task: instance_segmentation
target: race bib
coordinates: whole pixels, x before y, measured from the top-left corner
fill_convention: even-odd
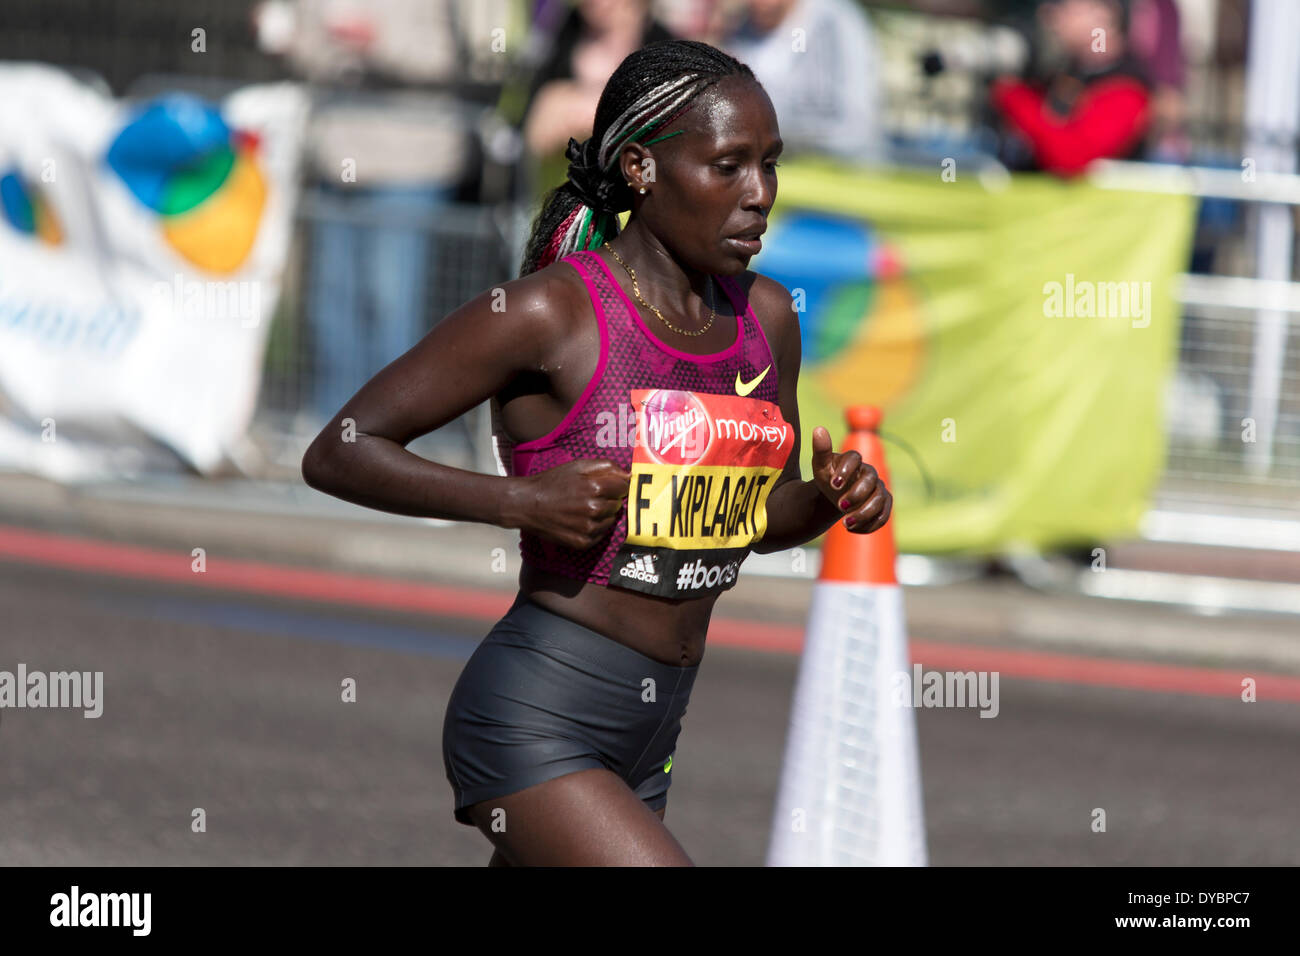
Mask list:
[[[668,597],[695,597],[732,588],[748,549],[766,533],[766,500],[793,447],[793,428],[782,417],[779,405],[761,399],[678,390],[636,389],[630,392],[631,408],[636,410],[636,431],[627,504],[627,537],[616,555],[608,584]]]

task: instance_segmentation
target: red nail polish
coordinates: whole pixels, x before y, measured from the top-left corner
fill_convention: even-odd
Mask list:
[[[846,510],[850,507],[850,503],[846,500],[842,500],[838,503],[841,510]]]
[[[852,528],[854,524],[854,517],[849,517],[845,519],[845,524],[846,528]]]

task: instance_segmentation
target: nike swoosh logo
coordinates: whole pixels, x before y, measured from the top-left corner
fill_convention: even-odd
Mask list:
[[[670,754],[670,757],[666,763],[664,767],[665,774],[671,770],[672,762],[672,757]]]
[[[739,371],[737,372],[735,384],[735,389],[738,396],[747,396],[761,381],[770,369],[770,363],[758,376],[748,383],[743,383]]]

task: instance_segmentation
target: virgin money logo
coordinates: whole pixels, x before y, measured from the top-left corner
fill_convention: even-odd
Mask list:
[[[654,461],[658,463],[676,465],[692,464],[702,458],[707,451],[712,437],[712,425],[704,405],[699,398],[689,391],[669,390],[656,390],[645,401],[642,410],[646,448]]]

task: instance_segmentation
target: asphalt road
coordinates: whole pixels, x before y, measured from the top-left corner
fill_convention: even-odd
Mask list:
[[[478,831],[455,822],[440,753],[441,720],[448,692],[489,622],[328,606],[0,562],[0,669],[104,671],[103,716],[53,709],[0,710],[0,865],[379,864],[483,865],[492,851]],[[934,865],[1002,864],[1300,864],[1300,704],[1262,702],[1003,678],[999,717],[982,720],[975,709],[917,710],[930,861]],[[793,656],[714,646],[704,659],[678,745],[666,822],[698,864],[761,865],[764,860],[797,661]],[[1092,832],[1092,810],[1106,809],[1107,832]],[[356,679],[356,702],[341,700],[344,678]],[[206,830],[191,829],[200,807]]]

